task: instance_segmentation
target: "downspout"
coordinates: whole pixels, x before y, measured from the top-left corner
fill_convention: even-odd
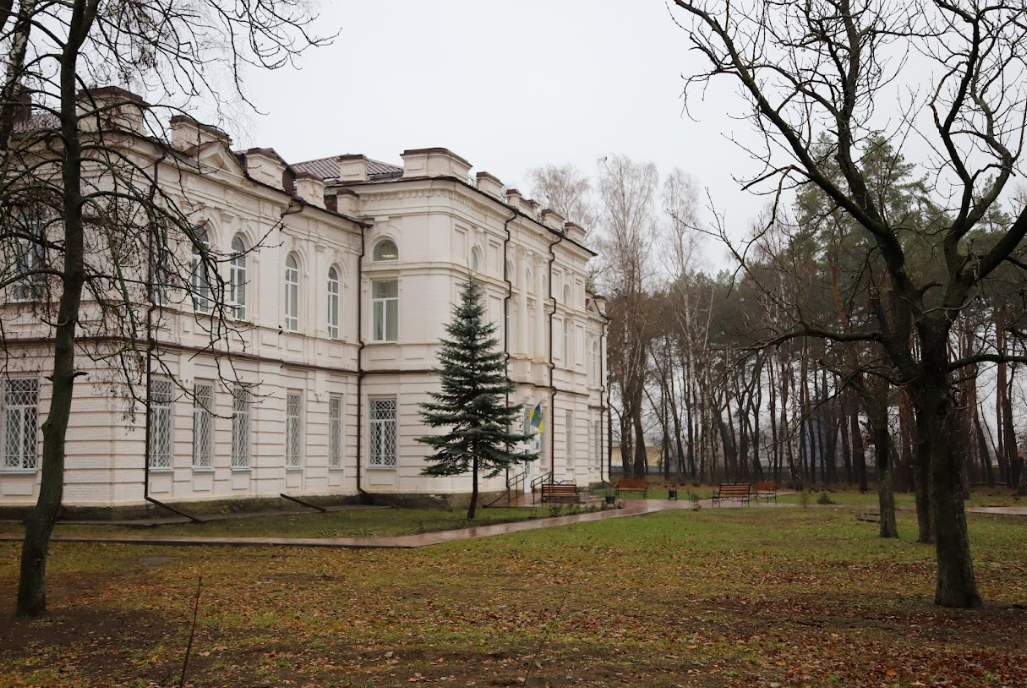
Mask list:
[[[554,318],[557,307],[556,299],[553,295],[553,264],[555,260],[554,247],[563,241],[565,235],[560,232],[556,241],[549,244],[549,251],[550,255],[548,269],[548,279],[549,299],[553,307],[549,315],[549,325],[548,332],[549,346],[548,356],[550,403],[551,414],[550,421],[551,429],[549,435],[551,466],[550,481],[555,483],[555,470],[556,466],[555,449],[555,405],[556,389],[554,379],[554,373],[555,367],[553,347],[553,326]]]
[[[357,426],[356,449],[356,488],[358,493],[362,498],[369,495],[362,487],[362,468],[363,410],[362,383],[365,375],[365,371],[362,364],[363,352],[366,345],[363,334],[363,286],[362,275],[363,261],[366,250],[366,235],[367,225],[362,225],[360,233],[361,241],[361,250],[358,258],[357,275],[357,323],[358,327],[357,376]]]
[[[612,414],[611,407],[604,401],[607,391],[607,379],[605,345],[608,336],[607,331],[609,317],[604,313],[600,313],[603,319],[600,341],[600,410],[600,423],[606,422],[607,446],[607,482],[612,482]],[[606,413],[605,418],[603,413],[604,409]],[[602,427],[599,434],[602,435]],[[602,481],[602,471],[600,477]]]
[[[518,212],[514,211],[511,216],[504,223],[504,230],[506,234],[503,244],[503,273],[507,288],[507,292],[504,298],[504,345],[505,367],[505,377],[508,384],[515,384],[510,376],[509,368],[510,352],[510,333],[512,317],[510,310],[510,303],[512,296],[512,281],[507,268],[508,264],[508,247],[512,237],[509,224],[516,219]],[[506,469],[506,484],[509,492],[510,480],[510,470],[508,465]],[[510,405],[510,394],[508,390],[505,394],[505,404],[508,409]]]

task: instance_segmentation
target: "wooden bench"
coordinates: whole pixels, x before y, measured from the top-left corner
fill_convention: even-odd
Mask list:
[[[752,493],[750,483],[723,483],[719,487],[713,494],[712,500],[715,507],[719,505],[721,500],[728,499],[737,499],[740,503],[748,505]]]
[[[757,499],[762,498],[769,501],[772,497],[776,503],[778,485],[775,481],[760,481],[756,483],[755,492],[755,496]]]
[[[574,484],[558,483],[543,483],[540,487],[542,504],[548,501],[579,501],[578,487]]]
[[[616,488],[615,494],[619,497],[620,492],[624,491],[633,492],[643,492],[643,498],[647,498],[648,482],[646,479],[619,479]]]

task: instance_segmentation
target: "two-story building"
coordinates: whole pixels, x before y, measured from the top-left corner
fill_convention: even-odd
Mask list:
[[[77,385],[68,435],[65,504],[80,506],[138,505],[148,499],[164,502],[318,496],[458,494],[470,492],[470,477],[432,478],[421,475],[426,447],[414,439],[431,431],[420,422],[419,405],[437,385],[436,352],[464,281],[472,277],[483,284],[489,316],[497,325],[516,389],[509,401],[542,410],[544,422],[531,448],[542,453],[518,488],[543,475],[585,486],[604,477],[608,430],[603,302],[586,289],[586,266],[592,255],[584,229],[531,201],[484,171],[472,176],[470,163],[444,148],[406,150],[397,166],[351,154],[289,164],[270,148],[234,151],[226,133],[182,115],[171,118],[169,141],[154,141],[135,131],[136,147],[164,146],[174,154],[164,164],[162,192],[188,209],[203,240],[219,257],[216,275],[207,274],[198,255],[186,290],[157,285],[139,309],[156,312],[139,353],[147,359],[132,387],[145,390],[145,398],[116,392],[128,372],[107,370],[105,360],[79,357],[84,379]],[[30,504],[35,500],[39,477],[40,422],[48,409],[46,324],[34,320],[36,292],[11,285],[4,295],[5,359],[0,430],[0,505]],[[214,317],[215,290],[203,286],[212,280],[222,285],[230,319],[228,336]],[[483,491],[505,490],[507,475],[484,482]],[[117,89],[100,89],[96,96],[126,96]]]

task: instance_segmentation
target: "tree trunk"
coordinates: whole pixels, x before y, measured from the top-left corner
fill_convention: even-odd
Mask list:
[[[978,592],[974,574],[961,489],[960,453],[952,448],[953,411],[948,388],[948,328],[944,322],[926,319],[918,325],[922,351],[922,371],[915,383],[918,420],[922,418],[923,435],[920,439],[930,460],[930,500],[936,544],[937,576],[935,604],[946,607],[977,608],[984,605]]]
[[[76,66],[78,53],[92,19],[80,5],[76,5],[62,59],[61,82],[61,131],[64,141],[62,172],[65,246],[62,289],[54,335],[54,364],[51,378],[52,394],[47,418],[42,426],[43,444],[40,489],[36,506],[26,520],[21,560],[17,604],[17,616],[34,617],[46,612],[45,578],[50,537],[62,504],[66,438],[75,381],[75,342],[80,303],[85,279],[85,263],[81,184],[82,147],[78,135]]]
[[[467,516],[468,520],[473,520],[475,517],[478,498],[478,459],[476,455],[472,460],[472,489]]]
[[[876,387],[869,389],[865,402],[871,434],[876,456],[875,460],[877,476],[880,518],[880,537],[885,538],[898,537],[892,474],[893,463],[887,411],[887,394]]]

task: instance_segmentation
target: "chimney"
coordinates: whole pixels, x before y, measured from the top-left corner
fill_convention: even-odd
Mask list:
[[[325,182],[317,176],[307,172],[300,172],[295,175],[295,180],[296,196],[308,204],[321,208],[325,208]]]
[[[416,177],[454,177],[463,181],[469,181],[469,176],[471,164],[466,160],[445,148],[437,147],[433,148],[411,149],[404,151],[401,155],[404,162],[403,178]]]
[[[502,182],[496,177],[484,171],[480,171],[476,175],[477,186],[479,191],[499,200],[503,200],[503,193]]]
[[[255,181],[283,190],[283,176],[287,165],[276,152],[271,149],[257,148],[252,148],[244,152],[246,170],[250,177]]]
[[[78,95],[78,107],[79,127],[83,132],[120,130],[144,135],[145,112],[150,106],[139,96],[115,85],[84,90]]]
[[[565,222],[563,228],[564,234],[569,238],[579,243],[583,243],[586,238],[586,232],[581,226],[573,222]]]
[[[359,217],[361,213],[361,199],[356,193],[349,189],[342,188],[336,190],[336,210],[338,213],[352,217]]]
[[[339,165],[339,172],[338,181],[343,182],[360,182],[367,181],[368,177],[368,162],[366,157],[361,154],[338,155],[337,161]]]
[[[555,211],[549,208],[541,210],[541,220],[542,224],[551,229],[561,232],[563,232],[564,218]]]
[[[202,145],[215,141],[221,142],[226,148],[231,149],[232,140],[227,133],[216,127],[204,124],[187,115],[180,114],[174,116],[170,119],[171,145],[178,150],[185,151],[192,150]]]

